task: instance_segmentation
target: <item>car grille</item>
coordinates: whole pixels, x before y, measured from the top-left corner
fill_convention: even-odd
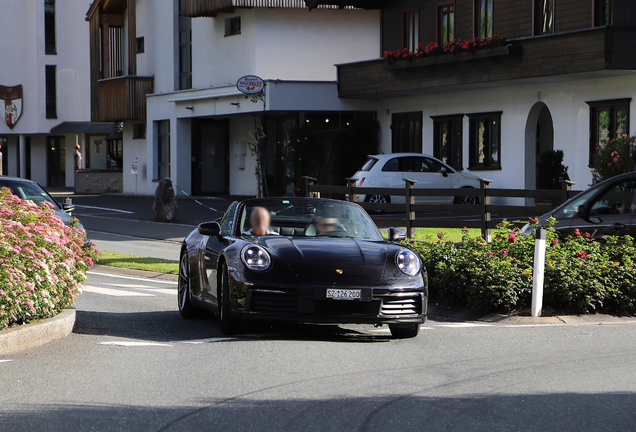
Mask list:
[[[413,296],[393,297],[384,298],[381,310],[382,315],[389,316],[419,315],[422,313],[422,300],[420,295],[411,295]]]
[[[294,313],[298,312],[298,299],[285,293],[281,293],[255,290],[252,294],[250,302],[250,311],[254,312],[273,313]]]

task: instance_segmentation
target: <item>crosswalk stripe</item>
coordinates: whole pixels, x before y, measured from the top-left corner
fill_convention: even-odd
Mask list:
[[[133,297],[137,296],[146,297],[154,297],[153,294],[137,292],[128,291],[115,289],[104,288],[91,286],[85,286],[82,290],[83,292],[87,292],[105,295],[123,297]]]
[[[111,342],[101,342],[97,344],[102,345],[116,346],[129,347],[136,347],[149,346],[168,347],[172,347],[172,345],[163,343],[149,342],[143,342],[121,341],[113,341]]]
[[[113,274],[103,273],[93,271],[89,271],[88,274],[92,274],[100,276],[106,276],[112,278],[120,278],[125,279],[142,281],[146,282],[150,281],[154,283],[160,283],[164,284],[177,285],[178,283],[174,281],[167,281],[155,279],[151,279],[153,280],[143,278],[127,276],[117,275]]]

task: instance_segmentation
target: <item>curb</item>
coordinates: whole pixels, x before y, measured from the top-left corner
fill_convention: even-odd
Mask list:
[[[95,264],[91,270],[89,270],[88,274],[93,273],[102,273],[116,275],[132,276],[150,279],[169,281],[173,282],[178,280],[179,276],[173,274],[152,272],[152,271],[132,269],[128,269],[97,264]]]
[[[64,310],[55,317],[44,319],[34,323],[11,328],[0,331],[0,355],[35,347],[57,340],[62,339],[71,334],[75,324],[76,314],[76,309],[69,308]]]

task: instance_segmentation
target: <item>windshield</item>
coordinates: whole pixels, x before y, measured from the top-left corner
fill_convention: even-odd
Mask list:
[[[363,209],[357,206],[343,202],[307,198],[287,199],[268,199],[250,200],[241,209],[238,221],[240,230],[243,235],[279,235],[291,237],[328,237],[361,239],[382,241],[383,239],[375,224]]]
[[[43,202],[47,202],[52,203],[55,209],[59,208],[58,204],[49,196],[47,192],[42,189],[38,184],[29,182],[23,182],[11,180],[0,179],[0,187],[5,187],[10,188],[13,194],[24,200],[30,200],[39,205]]]

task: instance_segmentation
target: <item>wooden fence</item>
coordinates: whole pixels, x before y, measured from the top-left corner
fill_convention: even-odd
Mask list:
[[[465,188],[457,189],[419,189],[413,188],[417,181],[405,178],[405,188],[388,188],[356,187],[356,179],[347,179],[349,186],[334,186],[316,185],[316,179],[303,176],[308,196],[334,197],[358,203],[370,213],[378,226],[382,228],[391,227],[406,227],[407,237],[412,238],[415,228],[476,228],[482,230],[482,235],[487,241],[491,241],[491,231],[498,223],[491,220],[491,213],[503,218],[525,214],[537,216],[547,213],[581,192],[572,190],[573,182],[563,181],[561,190],[490,189],[491,180],[482,179],[480,189]],[[415,197],[477,197],[477,204],[439,204],[415,204]],[[358,195],[405,196],[405,204],[358,202]],[[478,220],[448,219],[416,219],[415,213],[439,213],[448,212],[455,215],[478,216]],[[493,197],[504,198],[520,198],[527,202],[530,199],[534,199],[535,205],[494,205],[490,203]],[[378,211],[403,214],[402,218],[395,215],[373,215]],[[537,201],[542,205],[536,205]]]

